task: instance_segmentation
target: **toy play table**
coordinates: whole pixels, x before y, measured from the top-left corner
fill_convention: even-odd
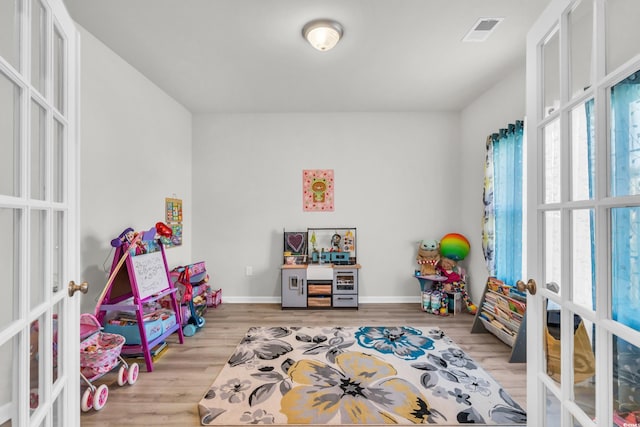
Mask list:
[[[418,280],[420,284],[421,292],[423,292],[432,288],[435,282],[442,282],[448,279],[447,277],[438,275],[428,275],[424,276],[420,275],[413,276]]]

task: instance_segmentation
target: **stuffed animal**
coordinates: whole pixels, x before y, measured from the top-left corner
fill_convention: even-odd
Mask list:
[[[460,292],[468,313],[475,315],[477,311],[477,307],[472,302],[465,288],[466,284],[465,279],[466,281],[464,269],[458,266],[457,261],[448,257],[442,256],[436,273],[447,278],[441,283],[442,289],[446,292]]]
[[[440,259],[439,244],[438,240],[422,240],[419,245],[418,252],[416,259],[418,264],[421,266],[420,272],[421,276],[436,275],[436,267]]]
[[[462,280],[459,267],[457,266],[457,262],[454,260],[443,256],[440,260],[438,267],[438,274],[447,278],[443,283],[443,289],[447,292],[451,292],[453,289],[453,284]]]

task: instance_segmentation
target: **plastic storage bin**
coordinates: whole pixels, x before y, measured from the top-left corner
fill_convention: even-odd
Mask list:
[[[140,331],[136,322],[121,322],[118,324],[116,320],[108,322],[104,326],[104,332],[119,334],[125,337],[125,345],[137,345],[141,344]],[[155,320],[148,320],[144,322],[145,332],[148,343],[163,333],[163,323],[161,319],[157,319]]]

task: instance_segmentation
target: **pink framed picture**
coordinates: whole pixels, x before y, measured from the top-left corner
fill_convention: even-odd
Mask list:
[[[330,169],[319,170],[303,170],[303,211],[334,211],[334,171]]]

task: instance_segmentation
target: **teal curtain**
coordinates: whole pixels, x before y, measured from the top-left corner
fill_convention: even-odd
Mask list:
[[[640,195],[640,72],[637,72],[611,88],[611,192],[613,196]],[[640,239],[640,206],[620,207],[611,210],[612,226],[612,318],[636,330],[640,330]],[[621,410],[627,408],[640,409],[640,391],[638,384],[640,373],[637,362],[640,358],[640,349],[617,337],[614,341],[614,380],[614,405]]]
[[[595,177],[595,169],[594,165],[595,157],[595,147],[594,143],[595,139],[594,114],[594,100],[591,99],[585,103],[587,146],[588,160],[588,184],[589,198],[593,199],[594,195]],[[590,210],[590,232],[591,272],[592,294],[592,309],[596,309],[596,281],[595,258],[595,214],[594,210]]]
[[[612,168],[611,185],[612,196],[640,195],[640,72],[636,72],[611,88],[611,164]],[[640,261],[640,207],[612,208],[612,283],[613,287],[612,318],[640,332]]]
[[[517,121],[487,138],[487,147],[483,199],[485,210],[483,221],[483,250],[489,274],[498,278],[509,284],[513,284],[521,279],[522,265],[522,211],[523,207],[522,174],[523,166],[522,162],[523,140],[523,121]]]

